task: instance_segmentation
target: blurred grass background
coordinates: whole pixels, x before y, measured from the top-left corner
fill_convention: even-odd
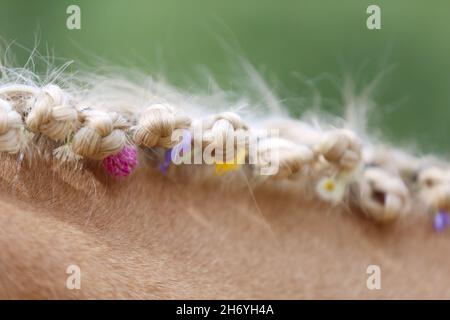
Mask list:
[[[138,67],[150,73],[162,70],[171,83],[188,88],[203,81],[199,67],[207,68],[222,87],[231,90],[239,90],[239,71],[230,67],[240,57],[247,59],[271,85],[294,115],[300,114],[312,104],[316,90],[321,93],[323,109],[336,114],[341,112],[341,88],[345,75],[350,75],[361,89],[382,72],[387,71],[375,91],[374,99],[378,105],[376,112],[370,115],[370,124],[392,142],[417,145],[423,151],[447,154],[449,149],[450,89],[450,1],[393,0],[381,1],[349,0],[284,0],[280,1],[268,0],[158,0],[36,0],[0,0],[0,37],[7,43],[15,42],[31,50],[38,35],[40,52],[50,48],[56,57],[91,64],[94,56],[105,60],[109,64]],[[366,29],[366,9],[369,4],[378,4],[381,8],[382,29],[374,31]],[[66,7],[75,3],[81,7],[82,30],[67,30],[66,25]],[[25,50],[18,50],[14,53],[19,63],[24,63],[30,54]]]

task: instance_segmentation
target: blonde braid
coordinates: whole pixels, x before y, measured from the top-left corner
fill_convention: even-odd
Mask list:
[[[21,117],[19,113],[12,109],[11,104],[7,101],[3,99],[0,99],[0,152],[17,153],[20,149],[22,145],[23,137],[23,122]]]
[[[450,171],[448,168],[444,168],[437,166],[431,166],[421,170],[418,174],[417,180],[419,196],[420,201],[424,204],[427,210],[431,212],[435,212],[442,209],[448,211],[450,210]]]
[[[377,221],[384,222],[391,221],[409,212],[411,202],[410,195],[407,187],[398,174],[390,172],[380,167],[364,167],[363,173],[359,180],[354,185],[355,190],[356,202],[367,215]]]
[[[339,170],[343,170],[350,171],[356,168],[359,164],[362,158],[361,149],[362,147],[360,139],[351,131],[347,129],[336,129],[325,133],[317,147],[318,153],[323,156],[324,159],[330,163],[334,164]]]
[[[67,139],[72,132],[76,129],[78,122],[78,113],[76,109],[69,101],[69,97],[56,85],[48,85],[43,88],[41,93],[34,99],[32,108],[26,118],[26,125],[29,130],[36,133],[41,133],[54,140],[59,141]]]
[[[271,161],[273,161],[274,153],[278,161],[278,172],[272,176],[275,179],[280,179],[291,178],[302,170],[307,165],[311,163],[314,159],[314,153],[309,147],[297,144],[286,139],[280,138],[268,138],[260,140],[258,147],[258,156],[257,154],[258,162],[257,169],[272,165]]]
[[[133,129],[134,131],[133,136],[134,142],[138,145],[142,145],[149,147],[160,146],[166,148],[170,148],[177,144],[177,141],[172,141],[172,134],[174,130],[189,128],[191,122],[189,118],[168,104],[156,104],[149,107],[141,114],[137,124]]]
[[[212,151],[217,159],[221,161],[234,161],[235,153],[238,147],[242,147],[247,148],[248,144],[248,140],[244,140],[244,146],[238,146],[239,140],[239,134],[248,131],[248,128],[239,115],[233,112],[226,112],[202,119],[201,119],[194,124],[194,133],[196,128],[200,127],[202,134],[201,136],[194,136],[194,145],[201,146],[202,150],[208,149]],[[226,154],[226,150],[231,147],[233,148],[233,154],[229,155]],[[226,144],[229,142],[233,142],[232,146]]]
[[[91,110],[80,111],[82,127],[75,133],[71,142],[71,146],[74,153],[84,157],[99,160],[103,159],[108,156],[115,154],[122,150],[126,142],[126,135],[124,130],[127,126],[125,119],[124,119],[116,113]]]

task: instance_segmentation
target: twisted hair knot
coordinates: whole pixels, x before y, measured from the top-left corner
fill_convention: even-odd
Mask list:
[[[346,129],[337,129],[326,133],[319,146],[319,152],[327,161],[332,163],[345,170],[351,170],[357,167],[360,162],[362,157],[361,148],[362,148],[360,139],[351,131]]]
[[[72,141],[72,148],[75,153],[84,157],[100,160],[110,155],[115,154],[122,150],[126,142],[126,135],[123,129],[126,127],[126,121],[116,113],[108,113],[101,111],[86,110],[82,112],[83,125],[75,134]]]
[[[76,107],[69,103],[67,95],[56,85],[47,85],[42,89],[42,93],[35,98],[31,109],[26,118],[26,125],[29,130],[36,133],[41,133],[56,141],[64,140],[76,129],[78,118]]]
[[[450,173],[447,169],[441,168],[437,166],[432,166],[419,172],[417,179],[418,184],[419,188],[419,195],[422,200],[425,204],[428,209],[435,210],[443,209],[446,210],[450,210]]]
[[[239,147],[247,147],[247,138],[243,141],[239,139],[238,135],[248,130],[248,127],[245,125],[240,116],[233,112],[225,112],[204,120],[202,124],[202,128],[204,132],[201,138],[200,144],[203,148],[207,147],[213,149],[216,157],[225,161],[233,160],[232,157],[238,146],[237,144],[242,142],[245,144]],[[226,150],[234,149],[229,155],[227,158]]]
[[[22,144],[22,133],[23,123],[20,115],[13,109],[8,101],[0,99],[0,152],[18,153]]]
[[[134,129],[133,139],[137,145],[144,145],[148,147],[160,146],[166,148],[171,148],[179,142],[177,141],[172,141],[172,133],[177,129],[184,129],[189,127],[191,122],[189,118],[183,114],[177,111],[171,106],[164,104],[156,104],[147,108],[143,113]]]
[[[393,220],[406,213],[409,209],[409,191],[401,178],[397,175],[392,174],[378,167],[370,167],[365,169],[360,184],[360,204],[365,213],[376,220],[383,222]]]
[[[312,162],[314,158],[314,153],[309,147],[296,144],[288,140],[280,138],[269,138],[261,141],[258,146],[258,166],[259,168],[263,167],[274,166],[278,168],[278,172],[272,176],[276,179],[290,178],[299,172],[306,165]]]

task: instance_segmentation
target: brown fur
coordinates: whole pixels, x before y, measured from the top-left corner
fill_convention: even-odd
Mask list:
[[[450,280],[449,235],[434,233],[427,218],[419,216],[402,220],[392,225],[379,226],[346,209],[330,209],[325,205],[303,199],[300,195],[279,193],[262,188],[255,189],[256,201],[264,217],[259,213],[249,190],[243,187],[236,190],[189,183],[187,179],[164,177],[157,169],[141,167],[131,178],[120,181],[105,177],[100,168],[94,166],[84,171],[75,172],[71,169],[53,169],[43,160],[34,160],[31,165],[24,162],[18,172],[16,157],[4,156],[1,160],[0,225],[0,298],[116,298],[185,299],[208,298],[238,299],[307,298],[450,298],[448,286]],[[369,291],[366,286],[366,267],[372,264],[380,265],[382,274],[382,290]],[[81,267],[81,290],[66,290],[66,267],[75,263]]]

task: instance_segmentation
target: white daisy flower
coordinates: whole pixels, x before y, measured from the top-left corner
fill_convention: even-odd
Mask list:
[[[346,184],[342,179],[336,179],[333,177],[324,177],[317,183],[316,190],[320,198],[328,202],[335,204],[343,200],[345,194]]]

